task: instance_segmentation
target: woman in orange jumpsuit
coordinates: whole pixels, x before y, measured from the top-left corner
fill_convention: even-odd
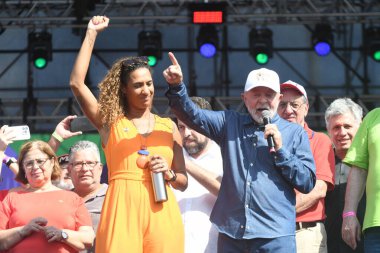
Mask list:
[[[70,80],[70,86],[84,113],[98,130],[106,157],[109,172],[109,188],[104,202],[96,240],[96,252],[132,252],[136,253],[148,252],[152,253],[183,252],[184,246],[184,235],[183,226],[178,206],[169,184],[176,189],[185,190],[187,186],[187,178],[181,144],[181,139],[176,125],[168,118],[162,118],[151,112],[154,93],[154,88],[151,71],[146,58],[142,57],[131,57],[123,58],[115,62],[99,86],[99,99],[97,100],[88,87],[84,83],[95,41],[98,34],[108,26],[109,20],[106,16],[95,16],[89,22],[87,32],[73,69]],[[163,173],[168,197],[167,201],[155,202],[151,177],[151,173]]]

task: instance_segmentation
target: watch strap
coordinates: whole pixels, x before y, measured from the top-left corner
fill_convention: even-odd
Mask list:
[[[172,182],[176,181],[177,177],[176,173],[172,170],[169,170],[169,172],[172,176],[172,178],[166,181],[171,182]]]
[[[13,157],[9,157],[7,161],[5,163],[8,167],[13,163],[17,163],[17,160]]]

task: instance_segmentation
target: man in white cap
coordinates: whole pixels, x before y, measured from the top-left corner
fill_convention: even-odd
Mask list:
[[[317,179],[315,187],[309,194],[303,194],[296,190],[296,234],[297,252],[320,253],[324,252],[327,253],[327,240],[326,231],[323,222],[326,218],[325,211],[325,197],[328,190],[333,190],[334,184],[335,159],[332,144],[329,138],[326,134],[313,131],[308,126],[305,120],[308,113],[309,106],[308,101],[307,94],[303,86],[290,80],[280,85],[282,97],[277,110],[278,114],[283,118],[291,122],[301,125],[307,132],[316,167],[316,175]]]
[[[270,252],[283,253],[296,252],[295,237],[295,195],[294,188],[304,193],[308,193],[313,189],[315,182],[315,167],[306,132],[298,125],[290,123],[280,118],[277,114],[277,107],[281,98],[279,77],[276,72],[264,68],[252,71],[248,76],[242,98],[250,114],[240,114],[234,111],[212,111],[199,109],[188,97],[180,66],[173,54],[169,53],[172,65],[165,70],[163,74],[169,85],[169,89],[166,93],[172,110],[178,118],[190,127],[210,138],[220,145],[223,159],[223,177],[218,197],[212,212],[210,219],[216,226],[219,232],[217,252]],[[264,125],[263,111],[268,113],[272,119],[272,124]],[[269,152],[267,139],[272,139],[275,153]]]

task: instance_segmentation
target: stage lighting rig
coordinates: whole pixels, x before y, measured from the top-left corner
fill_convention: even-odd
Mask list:
[[[217,3],[190,3],[188,6],[190,12],[192,17],[192,20],[194,24],[222,24],[225,20],[225,9],[226,3],[224,2],[221,2]]]
[[[48,63],[48,62],[52,60],[52,37],[50,33],[46,32],[33,32],[28,34],[28,44],[29,58],[33,63],[34,67],[38,69],[42,69],[46,67]]]
[[[250,31],[249,36],[249,45],[250,53],[257,63],[261,65],[267,64],[269,60],[269,58],[272,58],[273,54],[273,49],[272,32],[271,30],[267,28],[259,29],[254,28]]]
[[[320,56],[327,56],[331,51],[333,44],[333,35],[331,27],[329,24],[317,24],[311,38],[314,51]]]
[[[380,62],[380,27],[370,27],[364,30],[364,44],[366,52],[374,61],[379,62]]]
[[[158,60],[162,58],[162,43],[161,34],[158,30],[154,30],[152,31],[141,31],[138,36],[138,52],[140,56],[147,56],[149,60],[148,64],[153,67],[157,64]]]
[[[198,50],[201,55],[206,58],[210,58],[214,57],[217,51],[219,41],[218,32],[215,26],[213,25],[204,25],[200,27],[199,32],[197,38],[197,44]]]

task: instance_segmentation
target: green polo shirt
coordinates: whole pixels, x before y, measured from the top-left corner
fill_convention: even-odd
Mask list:
[[[365,170],[368,172],[366,186],[366,195],[367,199],[366,204],[366,209],[363,227],[363,230],[371,227],[380,226],[380,108],[376,108],[367,114],[358,130],[343,162],[344,162],[352,166],[355,166]]]

